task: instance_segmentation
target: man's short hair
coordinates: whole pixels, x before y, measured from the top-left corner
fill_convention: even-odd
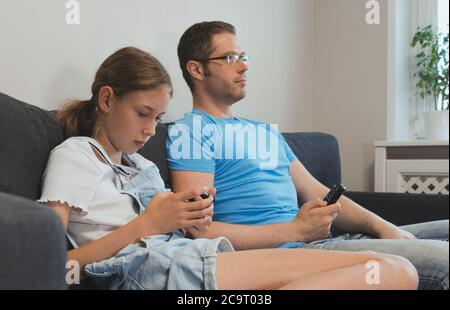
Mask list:
[[[188,61],[192,60],[207,59],[213,51],[212,40],[214,35],[224,33],[237,34],[234,26],[228,23],[220,21],[213,21],[211,22],[203,22],[195,24],[186,30],[180,39],[178,46],[178,57],[183,76],[192,92],[194,89],[192,78],[186,67]]]

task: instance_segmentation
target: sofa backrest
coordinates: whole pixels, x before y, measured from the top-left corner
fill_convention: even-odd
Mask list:
[[[41,191],[41,179],[51,150],[64,141],[64,130],[56,121],[53,113],[20,101],[4,94],[0,93],[0,192],[5,192],[33,199],[39,199]],[[327,186],[330,186],[341,181],[341,173],[338,142],[334,136],[322,133],[284,133],[287,142],[303,164],[315,178]],[[156,128],[156,133],[139,153],[153,162],[159,167],[161,175],[167,187],[170,187],[170,179],[167,166],[165,141],[167,137],[167,125],[161,124]]]
[[[324,133],[314,132],[300,133],[282,133],[289,145],[300,161],[313,176],[323,184],[328,187],[341,182],[341,176],[340,153],[337,139],[333,135]]]
[[[63,129],[58,124],[51,113],[39,108],[20,101],[4,94],[0,93],[0,163],[1,167],[0,182],[0,191],[14,194],[32,199],[36,199],[40,194],[40,189],[41,179],[51,150],[63,141],[64,137]]]
[[[303,132],[301,133],[283,133],[284,138],[295,154],[310,173],[319,181],[326,186],[330,187],[333,185],[341,182],[341,177],[340,154],[338,142],[334,135],[317,132]],[[170,187],[170,177],[168,171],[166,160],[166,149],[164,146],[168,133],[167,125],[158,129],[157,135],[151,139],[147,145],[139,152],[144,156],[148,158],[151,153],[155,158],[154,162],[160,169],[161,174],[165,182],[167,187]],[[155,150],[159,150],[159,156],[155,156]]]

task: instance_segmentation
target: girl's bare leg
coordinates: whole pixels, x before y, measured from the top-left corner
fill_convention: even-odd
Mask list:
[[[219,289],[416,289],[418,283],[417,272],[410,262],[403,258],[397,256],[380,254],[373,252],[354,252],[328,251],[305,249],[267,249],[263,250],[256,250],[218,253],[216,268],[217,285]],[[373,263],[378,265],[380,284],[374,285],[367,283],[366,276],[374,267]],[[368,268],[368,263],[372,263]]]
[[[367,282],[366,276],[369,271],[366,266],[366,264],[360,264],[358,265],[348,266],[303,277],[286,285],[278,288],[284,290],[363,290],[408,289],[416,289],[418,285],[413,285],[413,280],[409,284],[406,279],[401,281],[397,278],[393,278],[392,270],[382,272],[386,269],[385,265],[380,266],[380,282],[374,281]]]

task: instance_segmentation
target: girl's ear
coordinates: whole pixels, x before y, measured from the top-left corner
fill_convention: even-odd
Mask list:
[[[199,80],[203,81],[206,76],[205,68],[201,62],[191,60],[186,64],[186,68],[189,73],[193,79]]]
[[[112,110],[113,106],[114,93],[112,88],[108,86],[104,86],[100,89],[98,97],[98,107],[99,111],[103,113],[107,113]]]

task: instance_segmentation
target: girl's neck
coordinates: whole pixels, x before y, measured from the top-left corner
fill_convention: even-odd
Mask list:
[[[121,151],[116,149],[114,145],[112,144],[104,133],[103,131],[99,130],[92,135],[92,138],[96,140],[103,148],[106,152],[109,157],[114,164],[119,165],[122,163],[122,153]]]

